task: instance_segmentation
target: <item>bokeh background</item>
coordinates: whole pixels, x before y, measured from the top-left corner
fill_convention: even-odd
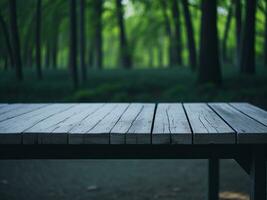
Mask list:
[[[267,0],[254,1],[250,0],[0,0],[0,102],[10,103],[23,102],[190,102],[249,102],[267,110]],[[205,199],[207,192],[207,161],[203,160],[30,160],[20,161],[0,161],[0,199],[139,199]],[[221,165],[221,199],[248,199],[249,187],[249,179],[245,173],[233,160],[222,160]]]

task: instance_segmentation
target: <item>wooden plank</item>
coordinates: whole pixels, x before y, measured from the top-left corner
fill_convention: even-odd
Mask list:
[[[86,118],[93,114],[95,112],[101,107],[104,105],[101,103],[92,103],[88,104],[79,104],[80,109],[81,107],[80,112],[76,112],[67,118],[52,126],[50,128],[52,134],[51,135],[50,140],[53,140],[54,138],[54,142],[61,134],[68,134],[68,138],[69,136],[68,132],[69,133],[73,127],[77,126],[78,124]],[[43,138],[39,137],[39,142],[46,143],[50,141],[45,141],[45,139],[49,139],[48,137]],[[75,141],[71,143],[75,145]]]
[[[123,103],[119,104],[107,115],[94,127],[90,130],[88,132],[90,136],[86,138],[90,139],[93,137],[95,137],[100,138],[98,137],[108,138],[109,140],[111,130],[116,124],[128,107],[130,105],[127,103]]]
[[[69,132],[69,143],[74,144],[109,144],[109,135],[107,134],[95,134],[87,133],[90,131],[95,127],[107,116],[111,113],[112,113],[114,109],[120,105],[115,103],[111,103],[109,104],[105,104],[99,109],[94,113],[83,120],[77,125],[72,128]]]
[[[64,110],[61,112],[55,114],[41,121],[28,129],[25,130],[24,133],[51,133],[56,125],[61,122],[65,120],[71,116],[71,115],[76,114],[76,113],[81,111],[81,108],[79,104],[76,104],[71,107],[71,108]]]
[[[129,104],[127,103],[120,103],[122,104],[118,104],[114,110],[110,113],[94,127],[90,130],[87,132],[91,134],[106,133],[110,133],[111,129],[113,128],[120,118],[127,108],[128,108]]]
[[[0,109],[1,109],[9,104],[7,104],[7,103],[1,103],[0,105]]]
[[[190,123],[192,128],[193,134],[193,143],[196,144],[230,144],[235,143],[235,132],[210,108],[209,108],[207,104],[203,103],[185,103],[184,106]]]
[[[150,144],[151,142],[151,135],[152,125],[155,109],[155,104],[147,103],[145,104],[143,104],[141,109],[140,111],[133,122],[132,123],[129,129],[126,134],[126,143],[129,144]]]
[[[30,133],[38,133],[38,143],[41,144],[67,144],[68,140],[68,136],[66,132],[57,133],[53,132],[61,123],[67,120],[73,116],[78,114],[83,111],[86,107],[85,105],[77,104],[74,105],[74,106],[69,109],[66,110],[56,114],[43,120],[39,123],[36,124],[30,128],[24,131],[24,135]]]
[[[84,120],[84,119],[88,117],[94,113],[105,104],[101,103],[83,103],[85,104],[80,104],[81,110],[79,113],[76,113],[72,115],[65,120],[53,126],[53,128],[52,132],[55,133],[69,133],[74,127],[80,125],[78,124]]]
[[[0,143],[6,143],[4,144],[11,143],[21,143],[22,141],[22,133],[27,129],[28,129],[38,123],[55,114],[63,111],[70,108],[71,107],[75,105],[73,104],[53,104],[48,106],[47,106],[29,113],[1,122],[0,123]],[[26,139],[35,140],[36,136],[36,134],[29,134],[29,137]],[[2,140],[1,138],[6,138]],[[10,138],[12,139],[7,139]]]
[[[0,108],[0,115],[4,114],[10,111],[15,110],[23,106],[25,104],[17,103],[15,104],[9,104]]]
[[[143,106],[143,104],[139,103],[131,103],[127,109],[120,118],[113,128],[111,129],[110,134],[110,143],[113,144],[125,144],[126,142],[126,134],[127,132],[130,128],[132,124],[138,115],[140,113]]]
[[[267,143],[267,127],[254,120],[237,110],[231,106],[225,103],[209,103],[210,106],[228,123],[237,133],[237,142],[240,143],[254,144],[257,143]]]
[[[48,106],[48,104],[24,104],[20,106],[15,109],[12,109],[1,114],[0,115],[0,122],[16,117],[33,111],[39,109],[43,107]]]
[[[185,113],[181,103],[161,103],[159,104],[158,104],[155,116],[154,125],[152,135],[152,143],[155,144],[191,144],[192,142],[192,135],[188,121]]]
[[[267,126],[267,111],[264,110],[251,104],[247,103],[230,103],[230,105],[234,107],[238,110],[254,119]]]

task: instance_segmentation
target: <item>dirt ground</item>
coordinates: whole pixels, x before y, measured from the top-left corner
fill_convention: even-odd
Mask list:
[[[63,199],[78,200],[101,200],[105,199],[110,200],[120,199],[131,200],[154,200],[161,199],[172,200],[176,199],[189,200],[202,200],[206,199],[207,191],[207,160],[36,160],[16,161],[10,160],[8,161],[0,161],[0,199],[3,200],[40,200],[44,199],[49,200],[55,199],[59,200]],[[241,168],[232,160],[221,160],[220,180],[220,195],[222,200],[247,200],[249,192],[249,178]]]

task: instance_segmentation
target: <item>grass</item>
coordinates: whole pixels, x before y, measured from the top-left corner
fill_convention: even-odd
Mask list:
[[[144,69],[128,71],[126,70],[105,70],[101,71],[95,70],[89,70],[88,75],[88,81],[80,86],[78,90],[73,90],[70,76],[67,71],[59,70],[55,71],[51,70],[44,70],[44,79],[40,81],[36,79],[36,75],[34,70],[30,69],[25,70],[25,80],[21,82],[16,82],[13,71],[0,71],[0,101],[3,102],[128,102],[174,102],[219,101],[247,101],[267,109],[267,70],[263,68],[259,68],[256,74],[251,76],[245,75],[240,75],[234,67],[229,66],[224,68],[223,73],[223,85],[219,88],[210,83],[203,85],[196,85],[196,74],[191,72],[188,68],[166,69]]]

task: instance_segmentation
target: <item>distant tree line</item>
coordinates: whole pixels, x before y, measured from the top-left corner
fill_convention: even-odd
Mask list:
[[[255,73],[256,45],[256,37],[260,38],[263,44],[260,48],[262,53],[260,53],[265,66],[267,67],[267,0],[230,0],[226,1],[206,0],[152,0],[130,0],[126,1],[118,0],[29,0],[25,1],[8,0],[0,2],[0,39],[1,43],[0,52],[0,60],[5,68],[12,68],[16,73],[17,80],[23,80],[23,68],[35,66],[38,79],[43,79],[42,68],[57,68],[63,66],[66,60],[73,80],[73,84],[76,89],[79,85],[79,80],[86,83],[87,77],[87,71],[92,67],[102,69],[105,63],[114,62],[119,67],[130,69],[145,61],[151,67],[156,65],[160,67],[179,67],[187,65],[198,74],[198,83],[213,83],[219,86],[222,82],[221,64],[230,64],[237,66],[241,73],[250,74]]]

